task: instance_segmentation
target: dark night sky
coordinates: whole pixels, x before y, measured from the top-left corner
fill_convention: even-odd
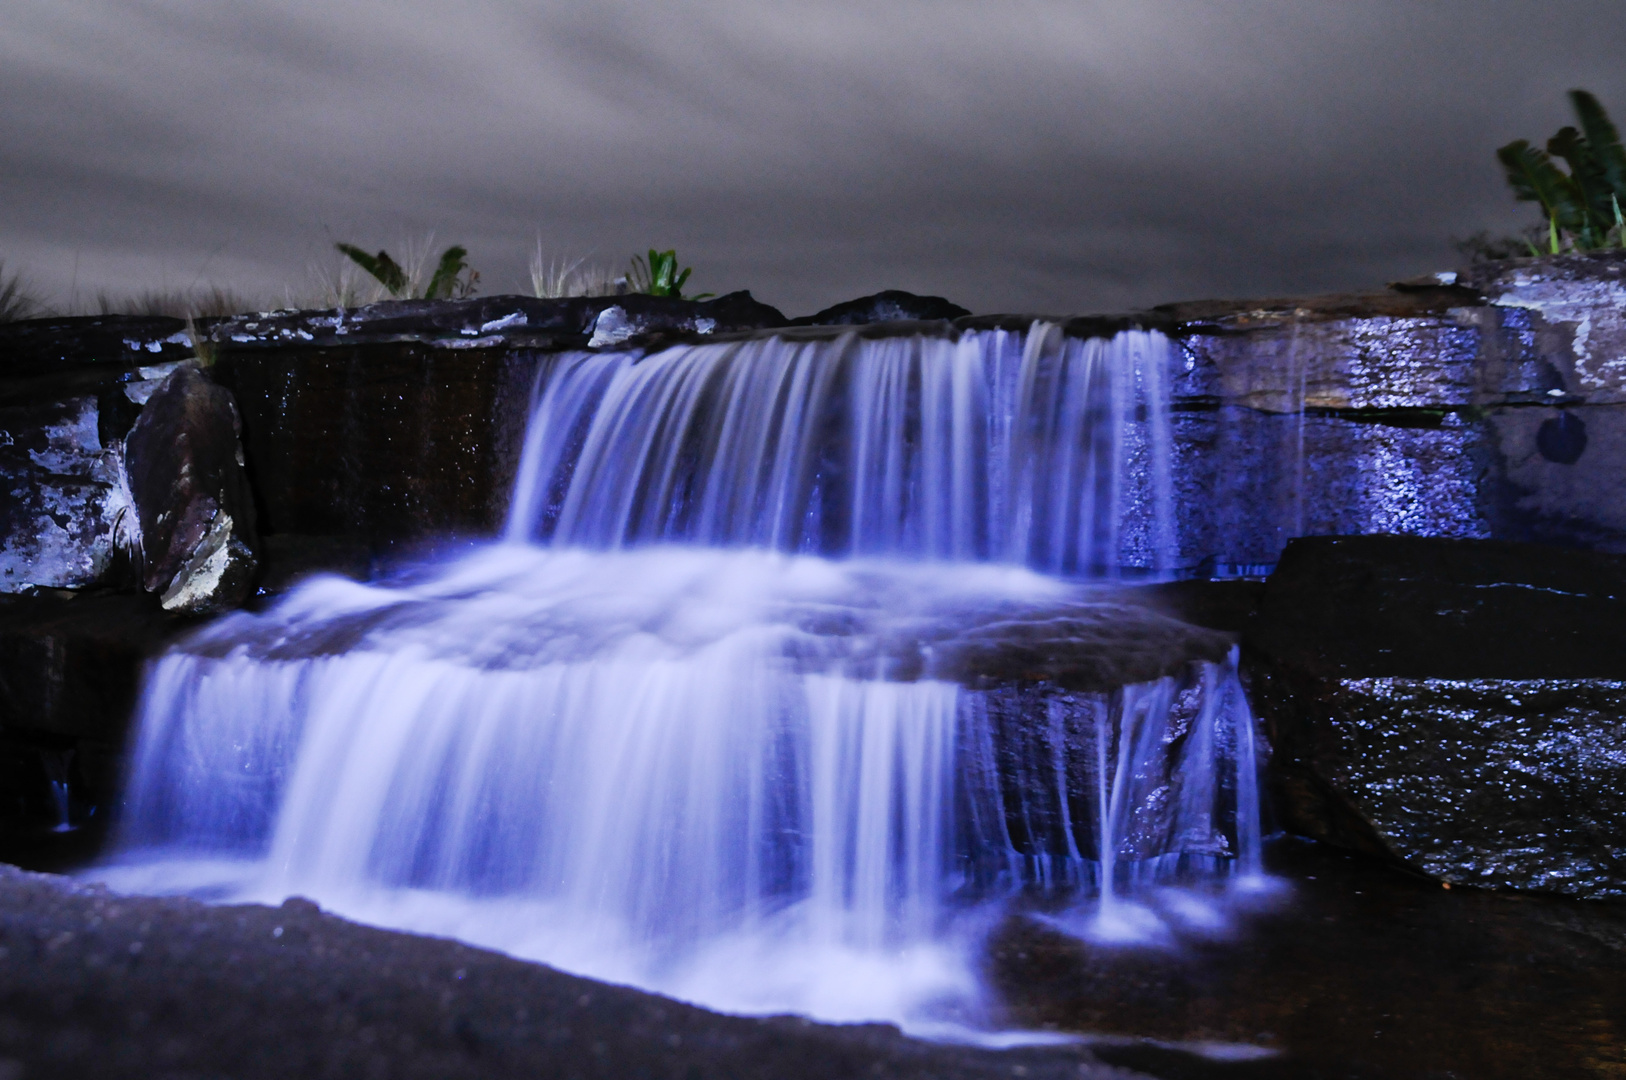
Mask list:
[[[104,0],[8,0],[0,29],[0,256],[62,302],[71,292],[224,284],[271,300],[311,292],[312,265],[333,263],[333,239],[396,248],[409,236],[466,243],[488,293],[520,290],[539,234],[548,253],[617,263],[649,245],[676,246],[701,290],[747,289],[794,314],[886,286],[943,294],[977,310],[1106,311],[1183,298],[1294,293],[1364,286],[1457,264],[1451,238],[1536,220],[1505,193],[1492,150],[1512,137],[1544,138],[1570,118],[1563,91],[1585,85],[1626,123],[1626,5],[1616,0],[1345,2],[1026,1],[597,3],[277,0],[213,4]]]

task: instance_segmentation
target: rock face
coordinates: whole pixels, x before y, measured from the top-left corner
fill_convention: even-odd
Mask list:
[[[212,383],[195,365],[184,365],[167,377],[151,395],[125,442],[129,485],[140,522],[143,554],[142,586],[159,595],[164,609],[189,612],[220,611],[237,606],[251,593],[257,569],[254,506],[238,441],[238,416],[230,392]]]
[[[790,326],[819,325],[856,325],[894,321],[931,321],[959,319],[972,313],[940,296],[921,296],[900,290],[887,290],[834,305],[813,315],[791,320]]]
[[[1279,809],[1289,830],[1390,857],[1450,883],[1600,897],[1626,893],[1626,558],[1518,544],[1373,536],[1294,540],[1267,584],[1257,621],[1245,636],[1254,698],[1274,743]]]
[[[122,440],[151,390],[192,350],[183,323],[176,319],[109,317],[33,320],[0,326],[0,592],[16,592],[38,587],[69,588],[124,581],[137,533],[125,475]]]
[[[506,295],[456,301],[392,300],[350,309],[265,313],[226,320],[212,327],[210,337],[225,352],[286,346],[433,342],[444,348],[489,348],[500,344],[520,348],[575,348],[614,345],[649,335],[705,336],[786,326],[786,318],[776,309],[755,300],[748,291],[738,291],[705,302],[639,294],[553,299]]]
[[[501,527],[523,438],[532,388],[550,354],[501,346],[443,347],[432,343],[376,341],[351,344],[337,343],[269,348],[223,348],[212,373],[240,404],[246,465],[259,506],[258,527],[263,534],[335,540],[371,552],[384,553],[431,538],[489,536]]]
[[[1626,291],[1626,257],[1619,252],[1491,264],[1373,294],[1166,305],[1133,320],[1179,337],[1182,355],[1172,374],[1178,510],[1183,563],[1267,569],[1291,536],[1384,532],[1542,542],[1626,553],[1626,326],[1620,313]],[[1099,333],[1113,328],[1099,320],[1075,320],[1069,333]]]
[[[504,296],[465,301],[391,301],[352,310],[278,313],[229,320],[211,331],[218,355],[213,377],[231,390],[241,411],[247,466],[258,501],[261,533],[277,536],[276,550],[298,551],[300,569],[347,568],[427,541],[489,536],[502,526],[536,379],[563,349],[635,347],[649,341],[702,340],[711,335],[782,326],[781,313],[740,292],[701,302],[640,295],[552,300]]]
[[[0,792],[4,792],[0,810],[6,821],[46,827],[68,814],[75,826],[95,808],[107,809],[116,797],[122,751],[144,664],[187,626],[189,621],[161,609],[156,597],[139,593],[132,595],[0,596]]]

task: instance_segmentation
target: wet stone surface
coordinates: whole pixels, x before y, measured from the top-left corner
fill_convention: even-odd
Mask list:
[[[1302,840],[1278,841],[1266,865],[1281,877],[1286,891],[1234,904],[1221,924],[1180,929],[1162,947],[1095,944],[1055,928],[1056,911],[1040,902],[1032,915],[1014,914],[996,929],[989,944],[988,977],[1005,1003],[1005,1019],[1015,1026],[1163,1040],[1163,1046],[1134,1043],[1095,1050],[1104,1059],[1173,1080],[1237,1077],[1264,1080],[1523,1080],[1530,1077],[1611,1078],[1626,1074],[1626,904],[1443,888],[1440,884]],[[1251,1059],[1236,1051],[1251,1047],[1276,1053]],[[1231,1061],[1199,1055],[1228,1049]]]
[[[243,465],[238,416],[231,394],[193,365],[184,365],[166,377],[152,393],[125,442],[126,469],[141,536],[143,588],[159,595],[164,609],[191,612],[221,611],[237,607],[251,594],[258,569],[254,500]]]
[[[1344,537],[1294,541],[1265,589],[1259,615],[1245,636],[1253,701],[1271,735],[1277,801],[1285,825],[1293,831],[1392,858],[1452,883],[1541,890],[1597,897],[1626,895],[1626,643],[1626,561],[1616,556],[1504,543],[1393,537]]]
[[[178,319],[103,316],[23,321],[0,326],[0,593],[38,588],[79,588],[98,583],[130,584],[126,555],[132,547],[131,508],[125,477],[121,442],[154,386],[193,351],[183,323]]]
[[[771,1080],[852,1077],[970,1080],[987,1077],[1086,1080],[1143,1075],[1098,1064],[1087,1049],[1076,1045],[997,1051],[923,1043],[903,1037],[890,1025],[825,1026],[790,1017],[760,1019],[725,1016],[631,989],[602,984],[450,941],[371,929],[324,914],[311,902],[293,898],[279,906],[208,907],[187,899],[126,898],[0,865],[0,1067],[14,1080],[91,1077],[545,1077]]]
[[[196,621],[162,609],[156,596],[145,594],[78,595],[66,592],[33,596],[0,596],[0,861],[28,860],[32,866],[53,867],[94,852],[117,794],[122,770],[122,757],[144,664]],[[52,831],[63,823],[75,827],[73,832]]]

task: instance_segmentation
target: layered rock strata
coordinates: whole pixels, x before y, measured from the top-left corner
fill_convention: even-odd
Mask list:
[[[1603,897],[1626,894],[1626,558],[1520,544],[1374,536],[1295,540],[1266,586],[1257,620],[1246,636],[1253,699],[1271,734],[1279,811],[1290,831],[1393,859],[1449,883]]]

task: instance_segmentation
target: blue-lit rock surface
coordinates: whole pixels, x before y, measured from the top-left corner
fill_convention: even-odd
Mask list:
[[[1598,897],[1626,895],[1626,574],[1626,558],[1516,544],[1395,537],[1344,537],[1296,541],[1265,588],[1260,614],[1247,636],[1253,697],[1272,737],[1279,810],[1293,832],[1404,861],[1415,869],[1452,883]]]
[[[119,557],[133,553],[137,540],[131,498],[125,476],[122,440],[150,392],[192,350],[180,319],[108,317],[33,320],[0,326],[0,593],[37,588],[78,588],[120,576]]]
[[[1166,439],[1173,472],[1174,564],[1224,573],[1266,570],[1292,536],[1383,532],[1534,541],[1626,552],[1626,440],[1616,379],[1622,260],[1612,254],[1504,263],[1397,286],[1375,294],[1173,304],[1129,316],[1052,321],[1069,338],[1107,337],[1135,326],[1162,331],[1174,339],[1163,397],[1137,402],[1137,418],[1167,410]],[[433,532],[476,533],[501,519],[534,378],[560,350],[635,351],[753,336],[823,348],[834,371],[902,336],[988,343],[996,335],[1033,339],[1032,316],[966,316],[947,322],[783,329],[778,314],[742,297],[697,304],[636,296],[549,301],[505,297],[451,303],[392,303],[351,311],[246,317],[215,328],[224,376],[238,395],[271,533],[344,537],[377,550]]]

